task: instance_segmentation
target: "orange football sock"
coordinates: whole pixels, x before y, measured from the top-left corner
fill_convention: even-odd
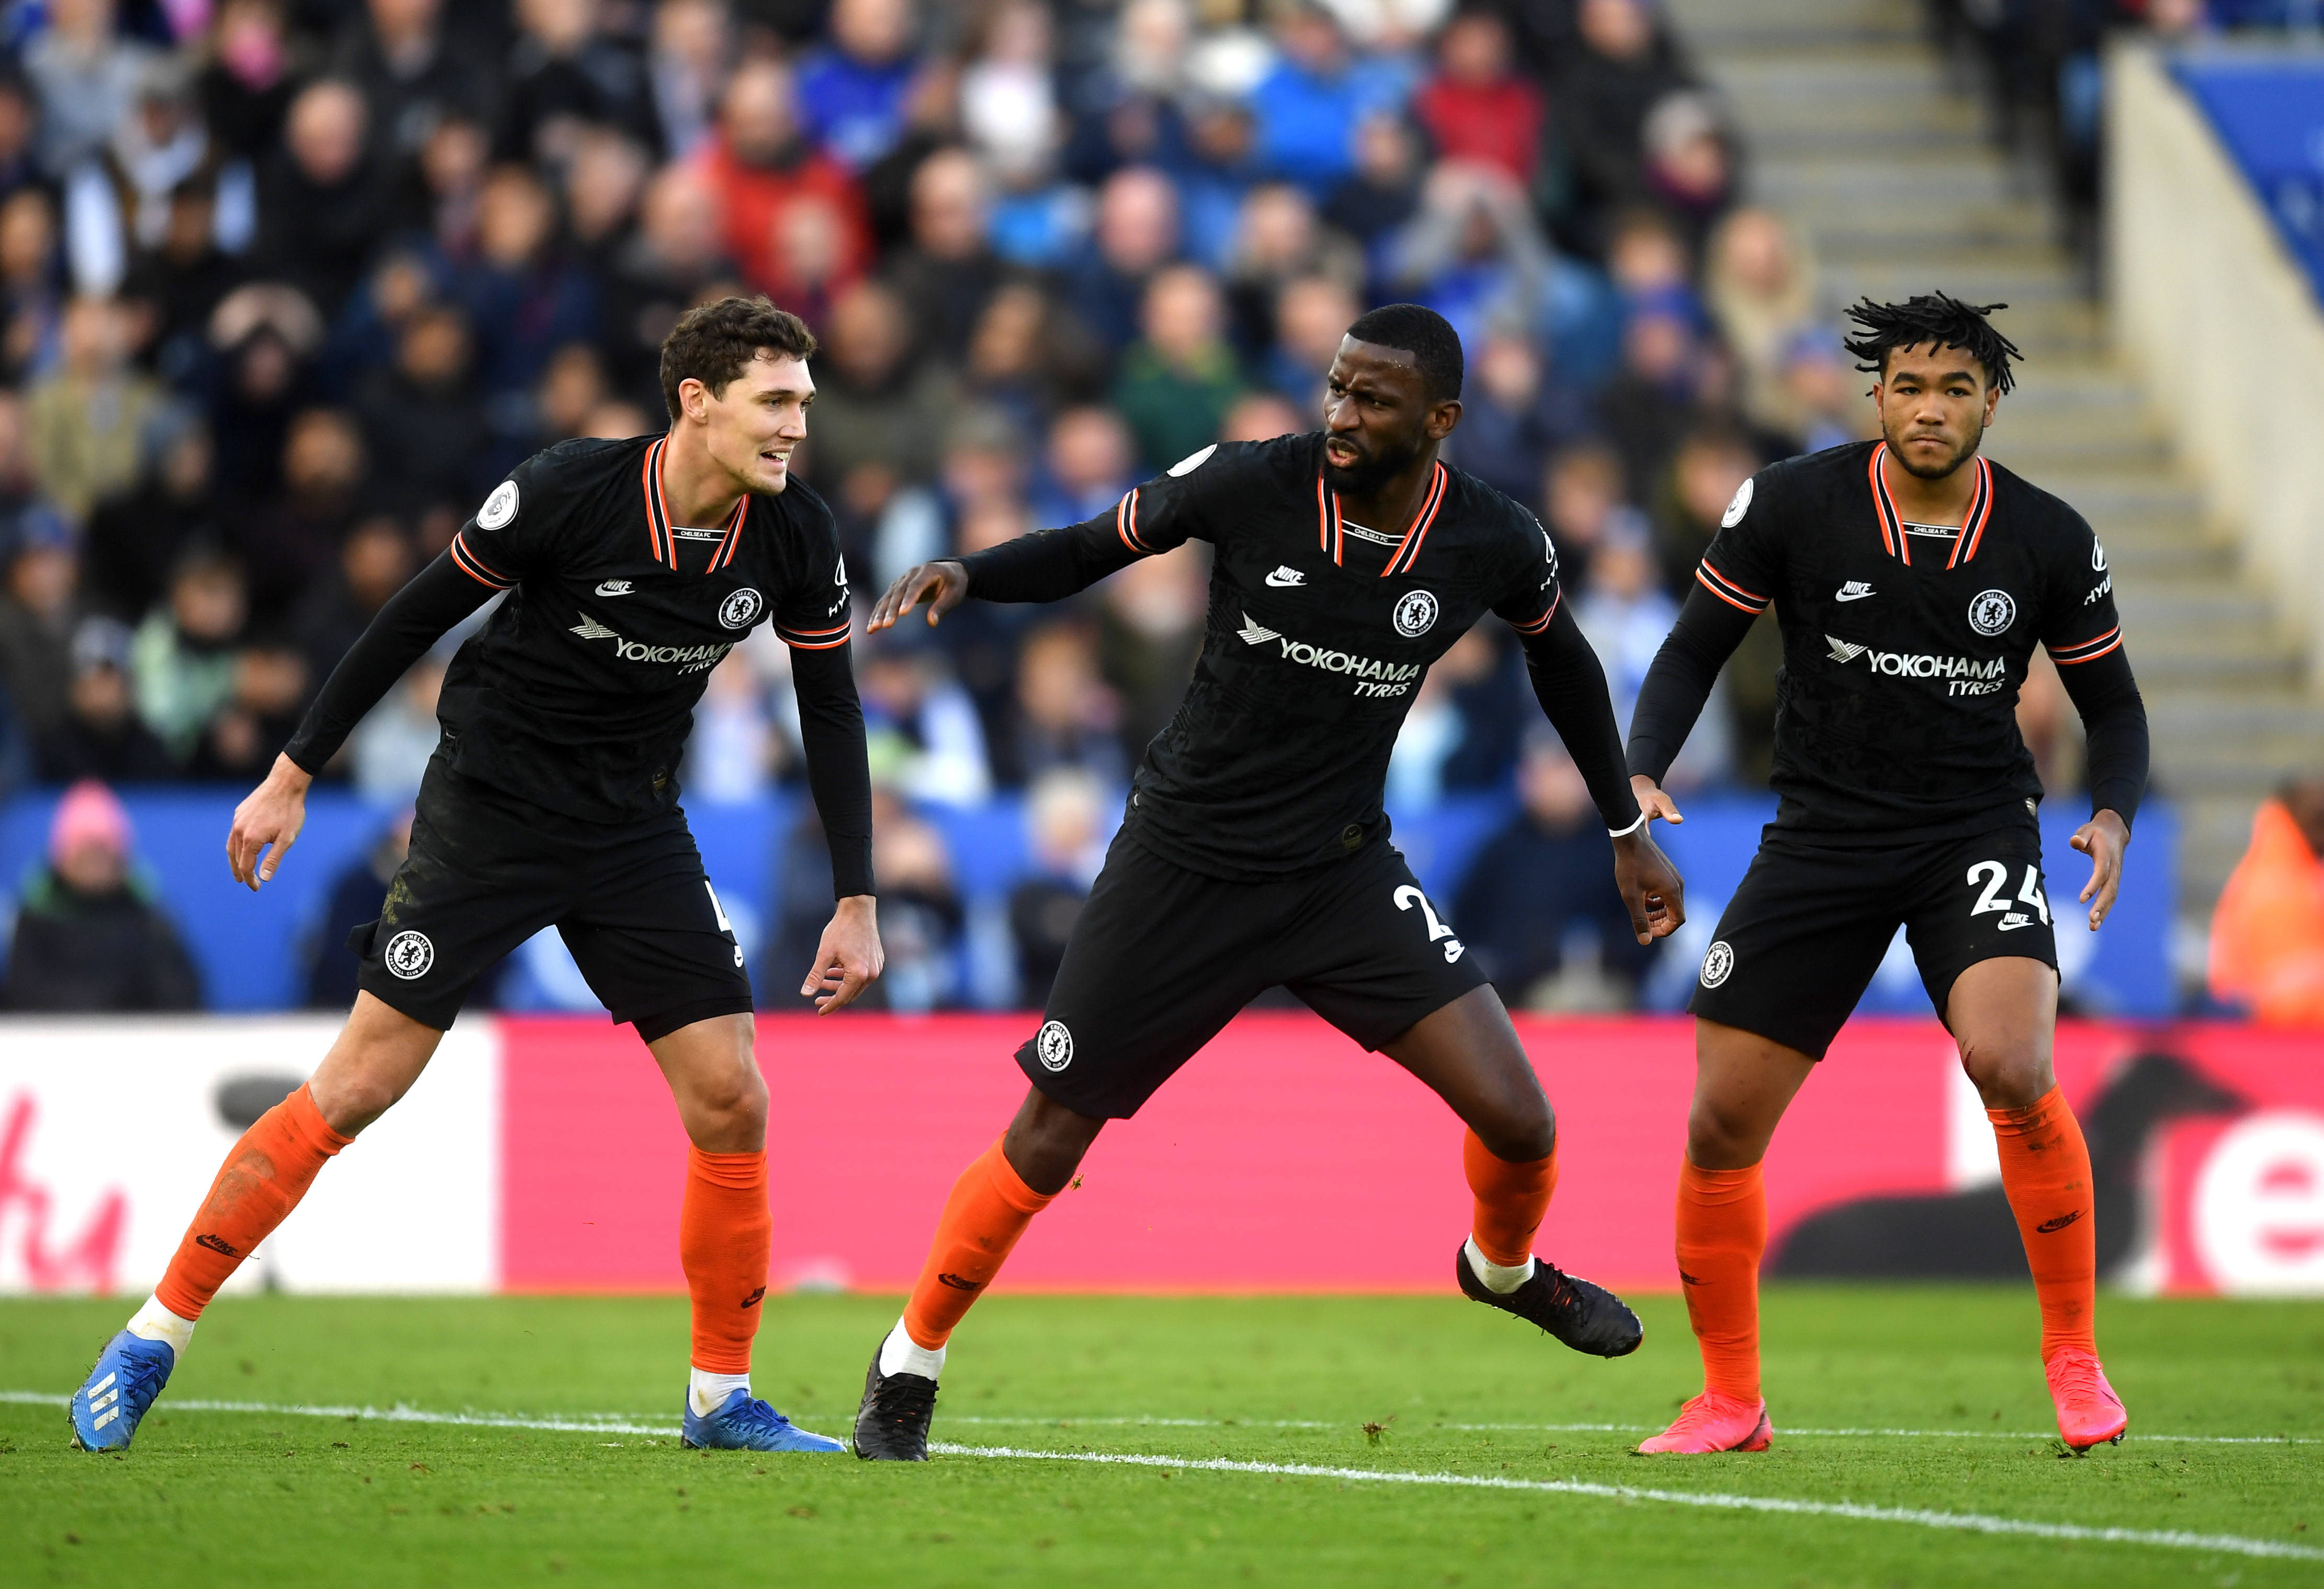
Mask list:
[[[1035,1193],[1015,1171],[997,1141],[962,1172],[945,1202],[926,1261],[902,1316],[906,1332],[915,1344],[930,1351],[940,1348],[1001,1266],[1034,1215],[1048,1206],[1055,1196]]]
[[[1558,1178],[1554,1145],[1547,1157],[1530,1162],[1508,1161],[1494,1156],[1472,1130],[1463,1135],[1463,1167],[1474,1200],[1471,1237],[1487,1261],[1504,1268],[1521,1268],[1531,1257],[1534,1239],[1553,1197]]]
[[[692,1301],[691,1366],[711,1373],[747,1374],[770,1270],[772,1230],[766,1152],[714,1154],[689,1147],[687,1177],[680,1210],[679,1252]]]
[[[2083,1134],[2060,1088],[2054,1088],[2025,1109],[1987,1111],[1995,1131],[2005,1192],[2018,1224],[2036,1290],[2042,1318],[2042,1355],[2045,1363],[2061,1349],[2071,1347],[2095,1352],[2093,1316],[2096,1264],[2091,1163]]]
[[[301,1199],[324,1163],[354,1140],[333,1131],[325,1122],[304,1084],[248,1128],[230,1151],[154,1292],[163,1307],[184,1319],[196,1319],[244,1258],[270,1235]]]
[[[1704,1366],[1705,1389],[1752,1403],[1761,1399],[1757,1282],[1766,1238],[1766,1206],[1761,1165],[1731,1170],[1706,1170],[1683,1160],[1676,1209],[1676,1253],[1690,1319]]]

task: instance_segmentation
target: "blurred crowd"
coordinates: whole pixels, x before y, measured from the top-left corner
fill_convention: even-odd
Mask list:
[[[660,430],[657,346],[690,304],[758,291],[806,316],[825,343],[803,472],[838,515],[860,598],[912,563],[1102,512],[1132,483],[1207,443],[1310,429],[1341,332],[1369,304],[1416,300],[1446,314],[1468,347],[1467,410],[1450,457],[1540,513],[1624,718],[1728,501],[1763,463],[1864,435],[1871,418],[1804,240],[1774,214],[1736,203],[1743,150],[1653,0],[15,0],[0,12],[0,786],[255,781],[363,625],[515,462],[559,439]],[[877,782],[888,999],[910,1008],[1039,996],[1143,743],[1168,718],[1199,645],[1207,568],[1194,545],[1052,608],[969,606],[934,633],[912,624],[856,651]],[[1618,1003],[1638,972],[1574,778],[1540,725],[1510,636],[1488,624],[1458,644],[1417,694],[1389,779],[1399,811],[1483,793],[1520,797],[1463,897],[1509,928],[1463,931],[1521,990]],[[688,804],[752,801],[800,775],[786,650],[762,631],[713,675],[682,772]],[[1008,905],[1014,981],[968,975],[964,908],[931,808],[1021,800],[1032,862]],[[1672,781],[1682,789],[1758,784],[1768,762],[1777,642],[1766,624],[1738,656]],[[434,702],[455,634],[370,716],[328,773],[390,808],[409,799],[435,742]],[[828,909],[812,821],[785,837],[780,936]],[[2072,732],[2052,679],[2028,703],[2046,770],[2072,781]],[[1602,938],[1595,988],[1565,993],[1578,944]],[[1531,919],[1520,901],[1572,895],[1559,920]]]

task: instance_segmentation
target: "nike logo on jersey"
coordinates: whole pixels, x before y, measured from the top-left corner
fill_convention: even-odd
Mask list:
[[[1265,577],[1265,583],[1268,586],[1277,587],[1287,587],[1304,586],[1306,577],[1303,572],[1283,566],[1279,566]]]
[[[2005,932],[2026,927],[2032,924],[2033,918],[2026,913],[2019,912],[2010,912],[2005,916],[2001,921],[1997,924],[1997,929]]]
[[[1834,600],[1844,603],[1857,601],[1871,596],[1877,593],[1869,584],[1862,581],[1848,581],[1836,592]]]
[[[600,583],[595,589],[594,595],[602,597],[610,597],[632,594],[632,582],[625,579],[609,579]]]

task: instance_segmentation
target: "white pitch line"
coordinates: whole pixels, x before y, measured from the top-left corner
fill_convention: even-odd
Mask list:
[[[2249,1557],[2324,1561],[2324,1548],[2227,1535],[2204,1535],[2178,1530],[2144,1530],[2043,1522],[1972,1513],[1594,1483],[1578,1480],[1536,1481],[1442,1473],[1433,1474],[1122,1454],[1063,1453],[1006,1447],[981,1447],[931,1442],[931,1452],[992,1458],[1060,1461],[1361,1482],[1562,1494],[1704,1508],[1896,1523],[1960,1531],[2237,1554]]]
[[[438,1413],[396,1408],[300,1406],[171,1398],[170,1407],[190,1411],[300,1414],[377,1420],[551,1429],[561,1431],[674,1435],[674,1428],[638,1421],[651,1416],[628,1413],[576,1414],[548,1421],[530,1414]],[[1039,1416],[946,1415],[946,1423],[997,1427],[1057,1427],[1249,1428],[1283,1430],[1343,1430],[1353,1427],[1349,1420]],[[1961,1438],[2044,1441],[2055,1438],[2052,1431],[1951,1430],[1891,1427],[1780,1427],[1778,1437],[1833,1437]],[[1541,1424],[1415,1421],[1409,1429],[1492,1433],[1654,1433],[1660,1426],[1595,1422]],[[2314,1437],[2180,1435],[2132,1431],[2125,1444],[2156,1442],[2211,1445],[2310,1446],[2324,1443]],[[0,1390],[0,1404],[66,1405],[69,1398],[38,1391]]]
[[[2209,1550],[2255,1557],[2324,1561],[2324,1548],[2237,1536],[2093,1527],[1941,1510],[1594,1483],[1575,1479],[1551,1481],[1133,1454],[1049,1451],[931,1442],[934,1454],[1006,1460],[1034,1460],[1383,1483],[1561,1494],[1703,1508],[1904,1524],[1949,1530],[2187,1550]],[[680,1432],[672,1427],[593,1418],[528,1418],[517,1415],[437,1412],[401,1406],[390,1409],[174,1399],[171,1409],[587,1433],[614,1432],[672,1437]],[[64,1407],[70,1399],[42,1392],[0,1390],[0,1403]]]
[[[1350,1420],[1327,1420],[1057,1416],[1054,1417],[946,1415],[945,1422],[1010,1427],[1176,1427],[1293,1429],[1347,1429]],[[2056,1438],[2054,1431],[1956,1430],[1886,1427],[1799,1427],[1778,1426],[1778,1437],[1955,1438],[2048,1441]],[[1662,1426],[1609,1423],[1517,1423],[1441,1422],[1433,1419],[1408,1424],[1410,1429],[1496,1433],[1655,1433]],[[2221,1436],[2153,1434],[2133,1430],[2125,1443],[2154,1442],[2229,1445],[2298,1446],[2324,1444],[2319,1438],[2285,1436]]]
[[[546,1418],[512,1414],[438,1412],[400,1406],[384,1409],[365,1406],[290,1405],[214,1400],[171,1398],[167,1404],[168,1410],[239,1413],[337,1418],[354,1420],[530,1429],[585,1433],[619,1433],[676,1437],[682,1432],[677,1426],[640,1424],[621,1415],[581,1415],[567,1418]],[[0,1404],[68,1406],[70,1397],[32,1391],[0,1390]]]

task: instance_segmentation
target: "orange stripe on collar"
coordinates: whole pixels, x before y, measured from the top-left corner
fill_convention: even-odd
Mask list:
[[[1884,442],[1876,447],[1869,462],[1868,472],[1884,550],[1910,566],[1909,544],[1904,531],[1902,522],[1885,481],[1881,466],[1887,450]]]

